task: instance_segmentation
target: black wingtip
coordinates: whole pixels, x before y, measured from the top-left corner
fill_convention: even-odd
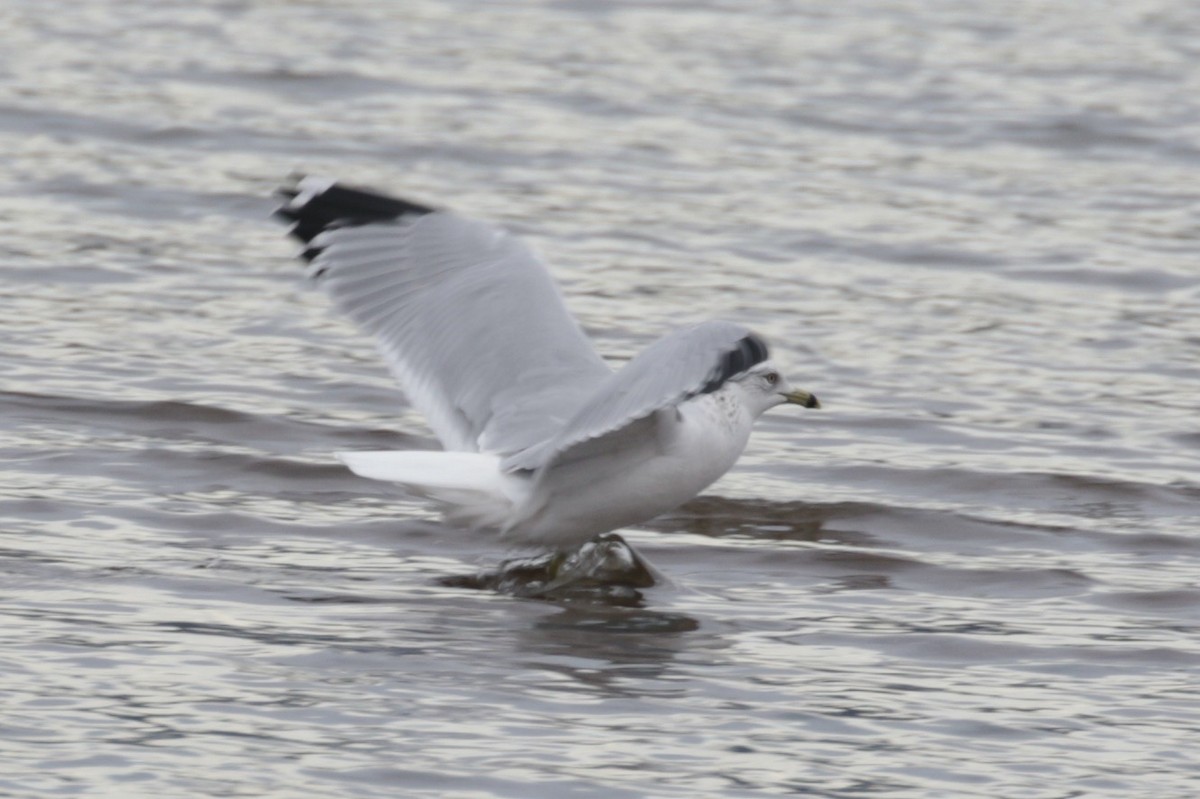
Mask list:
[[[287,184],[279,188],[274,194],[284,202],[272,214],[290,225],[289,234],[307,246],[322,232],[336,228],[391,222],[407,216],[419,216],[435,211],[432,207],[368,190],[344,186],[333,181],[309,176],[293,175]],[[301,256],[310,261],[319,253],[319,249],[307,247]]]

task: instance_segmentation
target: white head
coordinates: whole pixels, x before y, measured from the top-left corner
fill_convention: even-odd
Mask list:
[[[748,405],[756,416],[773,407],[783,404],[796,404],[806,408],[821,408],[820,404],[815,395],[806,391],[794,389],[782,375],[776,366],[768,360],[755,365],[742,374],[729,381],[739,386]]]

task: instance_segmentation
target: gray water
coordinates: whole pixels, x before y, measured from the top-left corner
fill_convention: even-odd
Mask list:
[[[0,795],[7,797],[763,797],[1194,797],[1200,794],[1200,417],[1200,263],[1200,6],[1181,0],[1112,3],[782,2],[148,2],[12,0],[0,12],[0,293],[0,547]],[[513,555],[495,540],[448,528],[395,488],[349,476],[329,455],[333,450],[434,445],[366,341],[305,287],[267,195],[292,169],[337,176],[504,223],[536,244],[601,353],[618,363],[669,328],[714,316],[744,321],[768,338],[793,381],[822,397],[824,411],[773,411],[735,471],[681,510],[624,536],[668,578],[636,607],[538,601],[442,585]]]

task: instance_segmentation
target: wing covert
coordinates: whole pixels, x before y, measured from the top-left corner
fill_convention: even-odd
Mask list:
[[[584,442],[607,435],[664,408],[671,407],[697,395],[713,392],[731,378],[766,360],[769,356],[767,345],[760,337],[741,325],[720,321],[711,321],[673,332],[654,342],[601,384],[552,440],[506,458],[502,465],[507,469],[537,469],[548,465],[562,453]]]

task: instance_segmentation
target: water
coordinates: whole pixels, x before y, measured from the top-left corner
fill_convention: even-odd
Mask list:
[[[1195,797],[1200,791],[1195,739],[1200,722],[1200,429],[1198,425],[1200,12],[1185,1],[1144,0],[1082,10],[1072,3],[607,3],[74,3],[16,0],[5,8],[0,90],[2,299],[0,641],[0,796],[496,797]],[[511,556],[496,542],[447,528],[389,486],[353,478],[328,457],[333,450],[431,445],[367,343],[304,287],[265,197],[291,169],[341,176],[502,222],[534,241],[603,354],[622,360],[671,326],[717,316],[748,322],[770,339],[794,381],[820,395],[826,410],[771,414],[737,470],[685,508],[625,535],[668,579],[636,606],[534,601],[442,584]]]

